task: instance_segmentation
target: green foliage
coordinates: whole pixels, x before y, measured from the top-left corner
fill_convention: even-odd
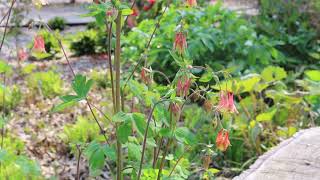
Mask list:
[[[320,31],[316,32],[317,31],[314,26],[314,19],[319,18],[320,9],[317,9],[314,0],[294,0],[290,1],[280,0],[260,0],[260,12],[255,21],[258,31],[266,35],[279,42],[277,48],[290,57],[290,64],[286,64],[287,67],[293,68],[297,64],[304,64],[307,62],[318,62],[320,55],[319,49],[320,43],[316,40],[319,35]]]
[[[88,55],[95,54],[96,44],[97,32],[94,30],[89,30],[82,32],[78,32],[72,40],[70,48],[75,54],[75,55],[79,56],[84,55]]]
[[[57,95],[60,95],[62,92],[63,81],[61,79],[60,75],[51,70],[47,72],[37,72],[30,74],[27,78],[28,87],[34,91],[38,94],[40,94],[47,98],[52,98]]]
[[[61,31],[65,29],[66,25],[66,20],[64,18],[60,17],[55,17],[51,19],[48,22],[49,27],[54,30],[59,30]]]
[[[110,158],[108,159],[115,160],[116,158],[116,157],[114,149],[110,147],[106,144],[102,145],[94,141],[89,144],[84,153],[85,155],[88,159],[89,163],[90,175],[93,176],[98,176],[101,172],[102,168],[104,167],[105,161],[105,157]]]
[[[318,64],[292,68],[287,65],[294,58],[308,56],[308,63],[318,58],[317,45],[311,47],[308,43],[314,40],[313,31],[301,24],[299,35],[285,31],[275,35],[262,32],[258,21],[251,22],[235,13],[223,9],[219,3],[201,8],[188,8],[177,6],[174,1],[164,16],[148,51],[145,48],[156,24],[158,16],[152,19],[142,19],[138,26],[122,36],[121,42],[122,58],[128,60],[124,63],[134,63],[144,54],[145,66],[152,66],[147,72],[151,79],[162,80],[154,76],[154,69],[164,72],[173,83],[166,85],[158,84],[151,81],[145,85],[137,80],[122,81],[121,97],[117,97],[123,100],[122,111],[113,114],[111,124],[103,124],[108,130],[111,125],[114,133],[108,139],[111,145],[105,142],[98,127],[93,120],[79,118],[75,124],[65,126],[64,138],[73,146],[80,145],[85,148],[84,154],[88,161],[91,176],[99,176],[107,161],[112,163],[116,160],[115,141],[119,142],[122,148],[123,172],[127,178],[136,179],[141,159],[144,156],[141,179],[157,179],[161,160],[163,159],[164,168],[161,175],[162,179],[171,179],[214,178],[218,172],[224,175],[227,168],[229,176],[234,176],[249,166],[258,156],[277,144],[284,138],[288,138],[300,129],[320,124],[320,97]],[[89,16],[95,17],[98,28],[93,28],[76,36],[76,40],[70,44],[76,55],[105,52],[106,42],[105,23],[113,21],[114,17],[105,17],[106,11],[113,6],[118,10],[123,10],[124,15],[131,13],[119,0],[89,6]],[[56,106],[52,111],[60,111],[86,99],[94,81],[98,82],[104,88],[108,87],[108,79],[101,78],[102,74],[94,72],[90,81],[84,75],[76,75],[72,85],[74,94],[61,97],[62,103]],[[171,50],[175,32],[182,26],[187,35],[188,47],[186,54],[180,55]],[[219,112],[220,91],[228,91],[234,94],[235,106],[240,113]],[[218,132],[223,128],[228,131],[232,147],[222,154],[214,144]],[[192,79],[190,93],[195,93],[188,99],[177,96],[178,81],[182,74]],[[291,45],[297,48],[306,45],[298,55],[289,54]],[[181,160],[169,178],[170,171],[178,160]],[[173,103],[183,110],[173,110]],[[295,13],[292,21],[301,20]],[[121,78],[126,79],[127,75],[122,73]],[[288,39],[282,40],[282,35]],[[147,146],[142,149],[142,144]],[[159,150],[159,156],[155,153]],[[205,106],[209,103],[210,107]]]
[[[88,143],[94,140],[100,142],[101,142],[105,139],[103,137],[100,133],[100,129],[99,128],[93,120],[79,116],[75,124],[68,124],[64,126],[64,131],[62,135],[61,133],[61,137],[67,144],[68,142],[71,146],[73,151],[75,152],[75,145]]]
[[[40,172],[40,168],[38,164],[35,161],[31,160],[25,156],[21,155],[17,155],[8,151],[1,149],[0,152],[0,161],[2,165],[2,169],[0,173],[0,177],[12,179],[29,179],[33,180],[40,179],[41,175]]]
[[[187,37],[189,58],[193,60],[194,65],[207,65],[217,70],[221,70],[223,66],[237,66],[236,71],[241,71],[249,67],[254,69],[255,65],[260,66],[269,64],[272,62],[277,62],[281,60],[281,53],[275,49],[276,42],[263,35],[259,35],[255,30],[255,26],[251,24],[245,19],[233,12],[222,9],[219,4],[212,6],[206,6],[204,9],[171,7],[163,19],[155,37],[152,42],[152,47],[148,54],[148,61],[153,64],[153,68],[159,70],[172,77],[177,68],[175,58],[170,56],[167,49],[172,49],[173,40],[177,23],[178,25],[183,17],[183,26],[185,31],[188,32]],[[152,32],[156,20],[145,19],[124,38],[124,48],[123,53],[124,59],[136,61],[144,51],[145,46]]]
[[[11,136],[6,136],[5,138],[4,136],[3,145],[4,149],[15,154],[23,154],[23,153],[25,146],[22,140],[19,139],[15,137]]]
[[[61,51],[58,40],[57,41],[56,37],[60,37],[59,33],[57,31],[52,33],[48,32],[48,31],[44,29],[39,31],[38,30],[38,35],[42,36],[44,40],[45,44],[45,48],[46,52],[32,52],[32,56],[36,58],[38,60],[40,60],[52,58],[58,56],[58,53],[62,52]],[[29,44],[30,48],[34,47],[33,46],[33,44]]]
[[[106,89],[107,87],[111,87],[110,79],[109,77],[109,73],[107,74],[102,72],[96,71],[98,70],[93,70],[90,75],[90,77],[94,80],[96,85],[97,85],[98,88],[101,88]]]
[[[19,87],[15,85],[11,86],[5,86],[2,84],[0,84],[0,106],[2,109],[4,104],[5,106],[5,108],[8,109],[12,109],[16,107],[20,102],[22,97],[22,94]],[[4,102],[2,101],[5,100]]]
[[[4,60],[0,60],[0,73],[3,74],[10,75],[12,72],[12,67],[5,62]]]
[[[101,28],[97,27],[97,29],[94,27],[90,29],[83,32],[79,32],[75,35],[72,37],[70,49],[78,56],[85,55],[92,55],[98,53],[103,53],[107,52],[107,46],[108,48],[107,41],[107,34],[105,28]]]
[[[78,74],[77,74],[74,79],[72,83],[72,87],[76,95],[69,95],[61,96],[60,98],[63,102],[60,104],[54,107],[52,111],[56,111],[55,112],[64,110],[66,108],[74,105],[78,102],[82,100],[86,99],[88,93],[93,84],[93,80],[91,79],[90,79],[87,81],[85,76]]]
[[[24,179],[27,177],[32,180],[41,179],[40,168],[38,164],[24,155],[24,145],[23,141],[15,137],[11,136],[6,136],[3,140],[3,149],[0,150],[0,162],[2,165],[2,169],[0,172],[0,177],[12,179]]]
[[[25,75],[30,74],[36,69],[36,65],[34,64],[29,64],[25,66],[24,66],[21,71],[23,75],[24,74]]]

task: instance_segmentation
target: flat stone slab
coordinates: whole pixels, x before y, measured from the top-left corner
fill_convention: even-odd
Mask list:
[[[282,142],[277,146],[260,157],[258,159],[249,169],[245,171],[239,176],[234,178],[234,180],[320,180],[320,128],[318,127],[300,131],[291,138]]]
[[[35,8],[31,8],[30,12],[25,14],[25,18],[22,24],[26,24],[28,21],[32,19],[36,21],[40,21],[47,22],[51,19],[55,17],[62,17],[66,20],[67,24],[71,25],[86,24],[95,20],[91,17],[82,17],[81,15],[87,14],[89,12],[86,8],[87,4],[80,4],[82,5],[76,4],[67,4],[69,5],[63,4],[55,4],[53,5],[47,6],[43,6],[40,10]]]
[[[41,21],[46,23],[51,19],[55,17],[63,17],[68,25],[81,25],[86,24],[90,22],[93,22],[95,19],[91,17],[85,17],[81,16],[84,15],[89,12],[86,7],[90,4],[87,3],[82,3],[84,4],[52,4],[44,6],[40,9],[38,9],[31,5],[29,5],[29,10],[22,13],[24,18],[21,24],[23,26],[27,24],[32,20],[37,21]],[[1,7],[0,5],[0,17],[4,16],[3,15],[6,11],[7,7]],[[4,26],[4,22],[0,25]]]

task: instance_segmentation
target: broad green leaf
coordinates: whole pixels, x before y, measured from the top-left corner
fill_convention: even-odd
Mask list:
[[[38,60],[42,60],[48,58],[52,56],[53,55],[49,53],[39,52],[32,52],[32,54],[30,54]]]
[[[153,147],[157,147],[157,145],[154,139],[152,138],[147,138],[147,142],[146,140],[148,146]]]
[[[106,144],[102,146],[103,151],[106,157],[110,159],[111,160],[115,161],[116,159],[116,154],[115,149],[111,147]]]
[[[320,70],[307,70],[309,71],[305,71],[305,75],[311,80],[316,81],[320,81]]]
[[[67,108],[70,107],[71,107],[77,104],[77,101],[71,100],[72,101],[64,102],[56,106],[55,105],[51,111],[53,112],[57,112],[62,111]]]
[[[92,141],[85,150],[84,153],[87,158],[88,158],[89,164],[90,174],[93,176],[98,176],[101,172],[101,171],[104,166],[105,158],[105,153],[103,148],[100,144],[95,141]]]
[[[141,146],[133,143],[128,143],[128,155],[130,159],[136,161],[136,160],[140,160],[141,158]]]
[[[166,107],[162,104],[158,104],[155,108],[154,113],[154,117],[156,120],[156,121],[164,123],[167,126],[169,126],[169,122],[168,120],[170,115],[169,114]]]
[[[261,78],[262,77],[258,74],[249,74],[245,76],[240,78],[241,79],[236,79],[232,80],[224,81],[217,85],[211,86],[213,89],[220,90],[221,87],[221,90],[230,91],[236,93],[242,93],[247,92],[254,91],[257,84],[258,83],[260,82]]]
[[[196,140],[194,136],[190,131],[188,128],[184,127],[180,127],[175,130],[175,137],[176,137],[178,141],[183,142],[189,145],[191,145],[196,144]]]
[[[117,130],[117,137],[122,144],[126,143],[128,141],[128,137],[131,133],[132,132],[131,123],[130,121],[126,121],[128,122],[124,122],[121,124],[120,125]]]
[[[290,137],[294,135],[297,131],[297,128],[293,126],[290,126],[288,129],[288,137]]]
[[[207,82],[211,81],[213,77],[213,73],[212,69],[208,66],[207,65],[207,70],[206,71],[201,77],[199,80],[201,82]]]
[[[139,134],[139,135],[143,137],[144,136],[147,124],[145,117],[145,115],[140,113],[135,113],[133,115],[132,114],[133,120],[135,124],[135,126]],[[149,125],[148,132],[148,137],[152,137],[153,135],[153,133],[151,128]]]
[[[311,52],[309,53],[308,54],[308,55],[315,59],[320,60],[320,53],[315,52]]]
[[[168,128],[161,128],[159,132],[159,134],[163,137],[171,137],[172,135],[172,131]]]
[[[91,79],[87,81],[85,76],[78,74],[77,74],[74,79],[72,83],[72,87],[74,91],[75,91],[79,98],[86,98],[87,95],[89,91],[92,86],[94,81]]]
[[[131,15],[133,12],[133,10],[128,8],[129,9],[123,9],[122,11],[122,15],[125,16]]]
[[[267,112],[262,113],[257,115],[256,119],[258,122],[267,121],[271,121],[277,110],[277,109],[274,108],[272,109]]]
[[[75,95],[64,95],[66,96],[61,96],[60,99],[65,102],[74,101],[78,101],[79,97]]]
[[[286,72],[283,68],[274,66],[269,66],[267,67],[263,70],[261,74],[263,79],[267,82],[277,81],[283,79],[287,77],[287,73]]]
[[[213,174],[215,174],[221,171],[218,169],[213,168],[209,168],[207,171]]]
[[[112,121],[117,122],[128,122],[132,120],[132,114],[128,113],[125,113],[121,111],[119,112],[112,117]]]

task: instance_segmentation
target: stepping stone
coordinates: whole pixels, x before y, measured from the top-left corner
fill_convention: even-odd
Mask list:
[[[32,8],[28,14],[25,14],[25,18],[22,24],[26,24],[28,21],[32,19],[36,21],[42,21],[47,22],[51,19],[58,16],[59,17],[63,17],[66,21],[68,25],[82,25],[94,21],[94,18],[90,17],[82,17],[80,16],[86,14],[89,12],[86,8],[87,4],[80,4],[82,5],[76,4],[67,4],[69,5],[63,4],[56,4],[54,5],[44,6],[40,9]]]
[[[255,163],[251,165],[249,169],[245,171],[233,180],[320,180],[320,128],[318,127],[300,131],[291,138],[284,141],[257,159]]]

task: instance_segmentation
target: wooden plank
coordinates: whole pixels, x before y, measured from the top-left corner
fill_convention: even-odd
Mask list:
[[[260,157],[258,159],[249,169],[245,171],[239,176],[234,178],[234,180],[320,180],[320,128],[310,128],[312,129],[303,130],[296,133],[293,137],[289,139],[284,141],[277,146]]]

